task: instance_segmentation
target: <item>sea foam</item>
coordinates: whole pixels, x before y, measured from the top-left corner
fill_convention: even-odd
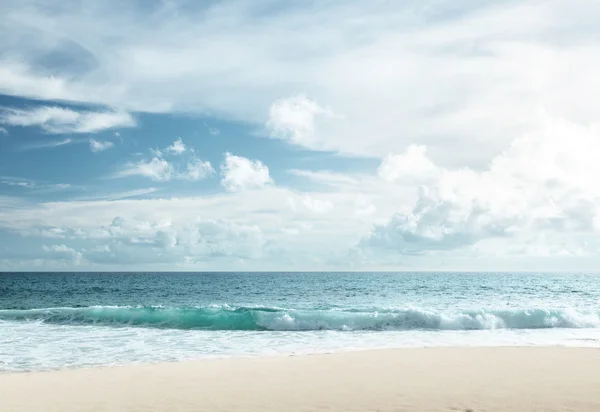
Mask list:
[[[122,326],[187,330],[268,331],[315,331],[322,330],[345,331],[460,330],[523,329],[573,328],[600,328],[600,313],[569,308],[530,308],[508,309],[485,308],[469,310],[442,312],[423,308],[381,309],[364,310],[356,309],[287,309],[269,306],[259,307],[231,307],[227,305],[211,305],[204,307],[124,307],[108,306],[47,308],[20,310],[0,310],[0,321],[23,322],[38,322],[48,324],[69,325]]]

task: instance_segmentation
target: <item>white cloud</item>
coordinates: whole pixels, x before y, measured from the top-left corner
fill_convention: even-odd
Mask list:
[[[171,163],[159,157],[154,157],[150,160],[142,160],[136,163],[130,163],[126,165],[124,169],[116,173],[114,177],[121,177],[140,176],[149,178],[156,181],[168,181],[172,178],[174,171]]]
[[[179,176],[180,178],[193,181],[197,181],[202,180],[206,178],[215,173],[214,169],[209,161],[202,161],[198,159],[194,159],[187,164],[187,170]]]
[[[305,195],[302,202],[304,206],[313,212],[318,213],[325,213],[333,209],[333,205],[330,201],[326,199],[322,199],[314,198],[308,195]]]
[[[22,147],[22,150],[30,150],[48,148],[54,148],[78,142],[76,140],[69,138],[65,138],[65,139],[49,141],[41,141],[28,144]]]
[[[269,112],[269,118],[266,125],[271,136],[287,140],[295,144],[310,147],[314,147],[314,135],[315,121],[318,116],[333,116],[332,112],[304,96],[301,95],[288,98],[280,99],[274,102],[271,106]]]
[[[596,75],[600,66],[597,20],[600,8],[594,0],[580,0],[575,8],[570,1],[475,2],[468,0],[431,5],[413,0],[399,3],[372,2],[366,7],[359,1],[277,7],[277,18],[269,14],[274,8],[266,7],[259,12],[236,0],[182,8],[171,2],[171,7],[117,9],[111,1],[65,9],[27,0],[0,4],[0,12],[11,17],[0,50],[4,57],[0,63],[0,92],[7,94],[57,100],[70,100],[104,104],[119,110],[218,113],[224,117],[264,125],[273,106],[275,128],[301,145],[357,156],[383,157],[389,153],[400,153],[411,144],[427,145],[431,159],[443,167],[483,166],[514,137],[535,126],[532,114],[541,106],[554,115],[582,123],[594,121],[600,85]],[[343,121],[318,115],[314,104],[344,115]],[[66,65],[49,66],[43,56],[62,56]],[[311,97],[294,105],[288,99],[299,94]],[[139,21],[153,21],[152,25],[140,25]]]
[[[5,128],[1,127],[0,128],[0,134],[4,135],[8,135],[8,131]]]
[[[385,157],[378,169],[378,175],[384,180],[392,182],[402,179],[411,179],[409,178],[426,179],[434,177],[438,174],[438,169],[426,155],[426,146],[410,145],[404,154],[390,154]]]
[[[0,182],[7,185],[12,186],[17,186],[27,188],[35,188],[39,185],[36,182],[30,179],[26,179],[17,177],[5,176],[0,176]]]
[[[164,155],[163,151],[159,149],[150,149],[150,151],[153,156],[162,158]],[[142,155],[142,153],[138,153],[137,155]]]
[[[239,190],[190,198],[164,198],[107,200],[29,204],[0,209],[0,226],[5,231],[31,237],[59,237],[66,242],[90,242],[97,246],[109,245],[110,252],[96,252],[96,257],[83,256],[99,265],[103,255],[107,262],[140,260],[152,264],[182,264],[197,250],[205,259],[195,267],[222,267],[218,256],[235,256],[258,270],[278,264],[281,269],[297,263],[314,268],[333,267],[337,258],[338,268],[393,267],[411,263],[416,269],[430,264],[432,257],[463,263],[462,268],[484,267],[483,260],[489,265],[501,262],[503,268],[522,269],[525,259],[544,257],[545,268],[551,268],[556,258],[585,258],[587,269],[600,259],[600,189],[594,181],[600,170],[594,154],[600,153],[600,127],[541,116],[537,121],[541,126],[520,137],[482,169],[445,167],[432,161],[425,150],[408,149],[381,161],[416,158],[428,167],[403,169],[405,162],[391,163],[404,171],[389,182],[376,174],[345,174],[332,171],[295,171],[296,176],[327,184],[326,191],[300,192],[268,184],[259,192]],[[235,255],[239,238],[204,234],[197,243],[191,228],[199,222],[217,221],[223,224],[255,228],[261,247]],[[223,179],[229,172],[255,170],[265,166],[254,161],[229,154],[223,166]],[[237,190],[247,186],[238,182],[255,182],[244,177],[248,173],[234,173]],[[115,216],[122,216],[126,224],[110,225]],[[171,179],[179,178],[176,167],[172,166]],[[308,256],[312,259],[303,262],[300,256]]]
[[[111,2],[97,2],[70,9],[47,7],[43,0],[0,3],[0,13],[10,17],[11,30],[5,30],[0,50],[0,93],[44,99],[104,104],[119,113],[155,111],[212,114],[266,128],[271,135],[301,147],[367,158],[362,165],[381,161],[376,174],[369,167],[350,173],[321,170],[292,170],[293,175],[321,185],[313,192],[301,193],[273,185],[269,169],[259,162],[228,154],[221,171],[227,193],[200,198],[127,200],[48,203],[0,210],[0,224],[7,230],[28,234],[64,230],[60,236],[107,235],[97,227],[122,212],[127,222],[155,222],[158,215],[172,214],[173,226],[162,235],[163,249],[177,250],[181,228],[201,218],[259,228],[268,245],[281,245],[287,263],[304,257],[346,256],[372,264],[410,261],[412,254],[429,253],[441,256],[508,255],[597,254],[599,191],[594,178],[599,172],[595,155],[600,152],[596,107],[600,102],[600,27],[600,6],[592,0],[570,1],[475,2],[468,0],[430,4],[414,0],[403,2],[331,2],[277,7],[277,18],[237,1],[224,1],[201,7],[157,6],[150,11],[135,7],[115,8]],[[162,149],[152,158],[130,165],[129,173],[164,181],[209,173],[207,162],[186,162],[184,157],[164,159],[170,151]],[[135,243],[120,239],[109,247],[133,259],[148,239],[139,234]],[[335,204],[335,213],[316,214],[304,201],[318,210],[314,199]],[[65,65],[47,66],[47,56],[60,56]],[[260,195],[240,189],[263,186]],[[74,127],[65,114],[54,116]],[[233,240],[219,239],[233,250]],[[169,257],[153,255],[158,262]],[[361,248],[350,249],[362,239]],[[536,116],[541,108],[548,116]],[[153,25],[138,24],[152,19]]]
[[[64,261],[77,265],[81,262],[82,258],[82,254],[74,249],[62,244],[60,245],[53,245],[51,246],[43,245],[42,248],[45,253],[49,255],[51,260],[55,260]]]
[[[149,160],[143,160],[133,163],[129,163],[120,171],[115,174],[113,177],[144,176],[156,181],[169,181],[173,179],[196,181],[202,180],[215,173],[214,169],[209,161],[203,161],[195,157],[193,157],[186,162],[182,160],[175,163],[165,160],[163,156],[166,153],[174,153],[179,155],[187,150],[182,142],[180,138],[171,146],[167,147],[164,151],[156,149],[151,149],[151,152],[154,156]]]
[[[276,270],[295,264],[297,268],[323,269],[324,261],[352,246],[370,228],[372,220],[355,219],[355,196],[337,192],[328,194],[326,199],[320,193],[300,193],[270,185],[258,192],[250,190],[209,194],[197,197],[132,199],[110,200],[103,198],[97,200],[32,203],[12,207],[0,208],[0,230],[35,239],[60,236],[69,245],[80,243],[89,251],[92,247],[110,245],[111,252],[103,251],[102,256],[116,255],[111,261],[131,259],[132,264],[138,258],[140,263],[153,259],[154,265],[185,262],[185,256],[195,256],[194,248],[198,248],[198,259],[192,268],[201,269],[236,268],[235,260],[227,261],[225,257],[229,255],[247,260],[239,269]],[[305,195],[315,199],[328,200],[335,205],[336,213],[318,214],[305,207],[303,203]],[[206,222],[219,222],[217,226],[230,235],[212,233],[214,226]],[[202,222],[201,240],[195,241],[194,229]],[[281,228],[297,229],[298,235],[289,237]],[[161,246],[154,236],[160,231],[165,232]],[[289,208],[288,198],[299,206],[295,212]],[[176,241],[176,246],[170,249],[164,246],[173,244],[173,237]],[[94,259],[82,251],[86,260]],[[196,245],[186,249],[186,244]]]
[[[10,186],[18,187],[31,190],[31,193],[39,194],[46,193],[58,192],[71,189],[75,189],[79,188],[66,183],[52,183],[41,181],[37,181],[29,179],[19,177],[5,176],[0,176],[0,184],[4,184]]]
[[[356,185],[359,184],[359,179],[348,174],[344,173],[335,172],[329,171],[316,171],[306,170],[292,169],[287,172],[299,177],[303,177],[315,182],[332,186]]]
[[[164,150],[173,154],[179,155],[185,152],[186,151],[186,147],[183,142],[181,138],[178,138],[178,139],[174,141],[172,145],[169,146]]]
[[[387,223],[377,226],[362,245],[394,249],[403,253],[418,253],[426,251],[462,248],[486,239],[509,237],[514,244],[520,238],[549,232],[569,234],[575,236],[600,230],[600,188],[593,182],[600,168],[594,154],[600,152],[600,127],[584,127],[565,121],[542,116],[541,127],[514,141],[509,148],[492,160],[488,168],[482,171],[467,169],[447,169],[434,166],[426,159],[419,160],[428,167],[419,169],[426,175],[431,175],[432,166],[437,172],[436,180],[420,188],[418,197],[411,211],[394,215]],[[389,157],[381,165],[389,165]],[[405,158],[408,154],[391,158]],[[386,172],[382,177],[390,177]]]
[[[358,195],[356,199],[355,204],[355,214],[359,216],[366,216],[371,215],[376,212],[376,208],[373,204],[371,200],[366,197],[362,195]]]
[[[289,206],[289,207],[293,212],[297,212],[298,210],[296,203],[296,202],[293,197],[288,197],[287,202]]]
[[[114,146],[114,143],[110,141],[98,141],[94,139],[90,139],[89,142],[90,146],[90,150],[93,152],[98,152],[106,150]]]
[[[128,198],[146,195],[154,193],[160,190],[159,189],[150,187],[151,188],[136,189],[122,192],[110,193],[102,195],[98,195],[89,197],[83,197],[76,200],[80,201],[103,200],[115,200]]]
[[[77,264],[84,260],[96,264],[123,264],[128,265],[132,264],[182,262],[201,262],[207,259],[258,258],[262,256],[265,243],[262,231],[256,226],[238,224],[230,221],[208,220],[199,220],[182,225],[175,225],[169,220],[151,222],[131,220],[116,216],[110,225],[101,227],[95,232],[81,233],[77,235],[89,240],[95,237],[101,242],[97,245],[78,252],[64,245],[42,246],[45,252],[53,255],[53,259],[72,260]],[[71,236],[71,231],[61,231],[61,237]]]
[[[93,133],[108,129],[120,127],[132,127],[136,125],[135,121],[129,113],[123,112],[101,112],[79,111],[53,106],[44,106],[31,109],[22,109],[6,108],[0,111],[0,123],[15,126],[36,126],[51,134],[80,133]]]
[[[0,229],[32,238],[60,238],[67,242],[85,242],[82,261],[96,267],[143,263],[147,269],[188,263],[190,269],[283,269],[291,267],[315,270],[327,268],[396,268],[406,264],[416,268],[432,268],[432,262],[462,262],[462,269],[500,267],[509,269],[554,268],[555,257],[585,259],[586,268],[592,267],[600,249],[598,217],[600,190],[592,183],[596,167],[592,154],[598,152],[598,132],[592,127],[582,128],[572,123],[548,119],[545,127],[524,136],[482,170],[436,166],[439,173],[433,179],[400,179],[390,184],[375,176],[351,175],[352,179],[344,179],[333,172],[305,173],[310,177],[336,176],[326,192],[298,192],[270,185],[257,192],[244,190],[186,198],[164,198],[81,201],[28,204],[0,209]],[[198,229],[199,222],[220,222],[220,228],[226,232],[228,227],[245,227],[238,235],[211,234],[211,225]],[[545,266],[534,266],[528,258],[544,257]],[[435,266],[434,268],[456,269],[458,266]],[[559,146],[568,135],[569,145]]]
[[[251,160],[244,157],[236,156],[229,153],[225,153],[225,158],[224,162],[221,166],[221,176],[222,174],[221,184],[229,191],[238,191],[247,189],[262,188],[274,183],[270,176],[268,167],[259,160]]]

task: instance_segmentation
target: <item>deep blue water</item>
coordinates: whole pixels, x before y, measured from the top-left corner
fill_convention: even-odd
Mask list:
[[[235,306],[279,306],[289,308],[337,308],[400,307],[410,305],[438,308],[493,306],[521,307],[544,302],[558,307],[596,305],[600,302],[600,275],[569,275],[512,273],[506,274],[446,273],[55,273],[0,273],[0,309],[25,309],[55,307],[80,307],[100,305],[127,306],[157,306],[188,307],[224,304]]]

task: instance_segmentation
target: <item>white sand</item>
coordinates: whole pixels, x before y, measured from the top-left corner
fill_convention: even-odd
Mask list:
[[[428,349],[407,349],[293,357],[215,360],[167,364],[85,369],[50,372],[0,374],[0,412],[138,411],[142,412],[241,411],[428,411],[557,411],[600,412],[600,349],[540,348],[432,348]]]

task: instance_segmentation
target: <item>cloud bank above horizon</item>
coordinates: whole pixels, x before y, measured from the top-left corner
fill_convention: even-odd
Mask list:
[[[61,2],[26,0],[0,3],[0,176],[0,270],[594,270],[600,262],[600,190],[594,179],[599,171],[600,129],[595,109],[600,100],[600,27],[600,4],[591,0],[417,2],[292,2],[225,0],[199,4],[185,0],[153,1]]]

